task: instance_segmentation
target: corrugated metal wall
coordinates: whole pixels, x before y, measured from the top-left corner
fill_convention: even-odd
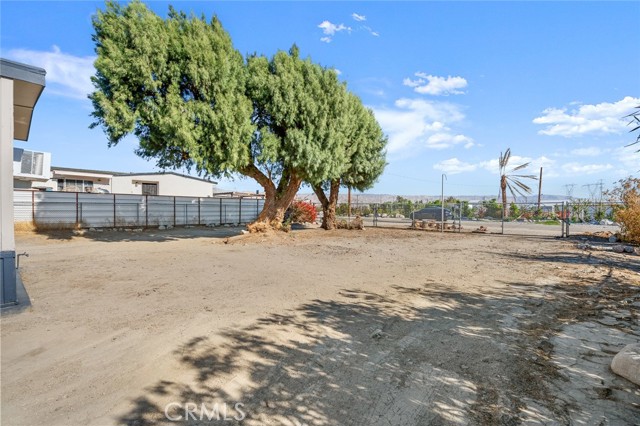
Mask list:
[[[140,227],[166,225],[178,226],[193,225],[214,225],[248,223],[256,219],[264,204],[264,199],[227,197],[213,198],[132,195],[124,194],[102,194],[54,192],[14,191],[15,222],[33,221],[37,224],[79,225],[83,227],[116,227],[136,226]]]

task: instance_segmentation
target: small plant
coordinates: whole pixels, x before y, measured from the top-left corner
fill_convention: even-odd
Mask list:
[[[294,201],[289,209],[288,221],[291,223],[315,223],[317,216],[317,212],[315,207],[311,203],[303,201]]]
[[[622,236],[624,240],[629,242],[640,243],[640,178],[629,178],[619,181],[617,186],[613,190],[608,192],[607,194],[612,202],[622,203],[614,207],[615,212],[614,215],[616,221],[620,223]]]

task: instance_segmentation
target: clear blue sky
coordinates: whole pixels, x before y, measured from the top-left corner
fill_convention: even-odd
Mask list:
[[[640,2],[190,2],[171,2],[177,9],[209,17],[216,13],[240,52],[271,54],[297,43],[303,56],[340,71],[340,76],[375,114],[389,138],[387,170],[370,193],[439,194],[441,173],[447,173],[447,194],[497,194],[497,156],[509,146],[517,162],[532,161],[532,174],[544,167],[543,194],[564,194],[566,184],[575,184],[574,195],[587,195],[585,185],[603,180],[605,187],[640,170],[640,155],[622,147],[635,139],[622,117],[640,103],[640,31]],[[152,171],[155,165],[135,156],[133,138],[109,150],[101,129],[89,130],[91,106],[85,95],[92,89],[89,77],[93,72],[92,15],[105,4],[100,2],[0,2],[1,24],[0,56],[40,66],[48,70],[46,88],[36,108],[28,148],[52,152],[53,165],[121,171]],[[228,189],[251,190],[259,188],[252,180],[221,181]],[[167,15],[168,2],[149,2],[149,6],[161,16]]]

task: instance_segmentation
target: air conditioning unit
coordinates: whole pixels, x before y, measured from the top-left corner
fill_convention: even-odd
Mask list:
[[[46,181],[50,179],[51,171],[50,173],[51,154],[47,152],[30,151],[18,148],[14,148],[14,178],[21,180],[40,181]]]

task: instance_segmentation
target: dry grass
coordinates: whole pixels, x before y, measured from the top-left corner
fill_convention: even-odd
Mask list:
[[[16,222],[14,225],[14,229],[15,233],[19,234],[23,234],[45,232],[53,231],[72,230],[81,229],[82,227],[74,223],[73,224],[61,222],[47,223],[43,223],[35,224],[30,221],[25,221],[23,222]]]
[[[30,221],[25,221],[21,222],[15,222],[14,225],[14,229],[15,233],[19,234],[30,233],[36,232],[36,226]]]
[[[619,181],[618,187],[609,193],[610,196],[613,201],[622,201],[623,207],[617,210],[615,214],[615,218],[621,225],[622,236],[625,241],[633,243],[640,243],[640,179],[634,178],[629,178]]]

